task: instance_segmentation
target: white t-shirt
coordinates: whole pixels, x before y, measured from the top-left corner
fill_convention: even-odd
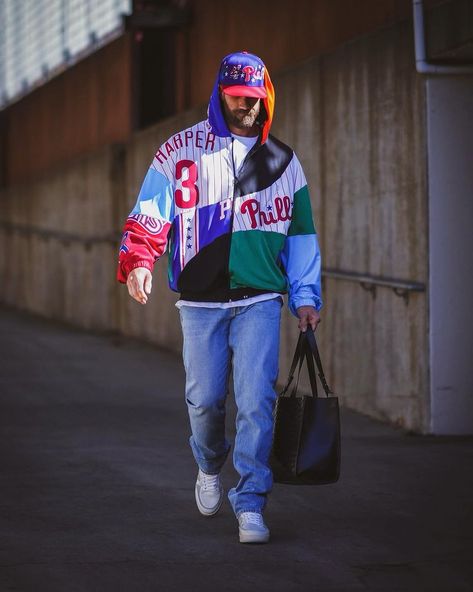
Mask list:
[[[246,156],[257,142],[258,136],[251,137],[241,136],[232,133],[233,140],[233,158],[234,160],[235,170],[237,174]]]

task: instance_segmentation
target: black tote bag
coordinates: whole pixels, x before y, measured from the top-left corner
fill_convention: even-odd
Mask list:
[[[333,483],[337,481],[340,473],[340,423],[338,399],[332,392],[326,382],[318,349],[313,331],[310,326],[305,333],[300,333],[286,386],[278,397],[275,405],[273,443],[270,463],[272,468],[274,481],[279,483],[305,485],[313,485]],[[312,392],[312,396],[302,396],[297,393],[300,373],[305,360],[307,366]],[[326,396],[318,397],[317,382],[314,364],[314,359],[317,366],[320,381]],[[294,387],[289,391],[297,367],[297,378]]]

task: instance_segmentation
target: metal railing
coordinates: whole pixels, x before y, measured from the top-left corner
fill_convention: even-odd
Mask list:
[[[392,289],[397,296],[404,298],[407,304],[410,293],[417,292],[424,292],[426,288],[425,284],[420,282],[408,281],[366,274],[355,272],[351,272],[329,268],[323,268],[322,273],[323,277],[333,279],[355,282],[359,284],[365,290],[371,293],[372,297],[375,298],[377,289],[379,287]]]
[[[52,239],[57,240],[66,245],[72,243],[78,243],[83,245],[86,249],[90,249],[95,244],[105,244],[118,245],[121,239],[121,233],[118,232],[107,235],[90,235],[86,236],[78,234],[49,229],[22,224],[0,221],[0,229],[8,233],[15,233],[26,236],[33,235],[46,240]]]
[[[427,289],[424,283],[396,279],[370,275],[356,272],[352,272],[330,268],[322,268],[322,277],[327,278],[358,283],[363,289],[371,293],[372,297],[376,298],[376,291],[378,287],[389,288],[398,296],[404,298],[407,304],[410,293],[423,292]],[[17,233],[23,235],[34,235],[46,240],[52,239],[57,240],[66,245],[70,243],[78,243],[89,249],[95,244],[103,244],[118,245],[121,239],[121,233],[117,232],[107,235],[94,235],[84,236],[78,234],[31,226],[23,224],[0,221],[0,229],[8,233]]]

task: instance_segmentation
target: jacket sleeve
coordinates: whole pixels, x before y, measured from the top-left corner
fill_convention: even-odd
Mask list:
[[[118,282],[125,283],[130,272],[137,267],[144,267],[152,271],[154,263],[162,256],[165,251],[168,237],[173,217],[173,181],[168,178],[155,159],[154,160],[145,177],[135,205],[125,222],[122,239],[119,251],[119,260],[117,274]]]
[[[281,261],[285,269],[288,283],[289,299],[289,307],[292,313],[297,317],[297,308],[306,305],[314,306],[319,311],[323,305],[321,291],[321,256],[316,232],[313,220],[309,193],[306,180],[301,166],[295,154],[290,165],[293,169],[294,186],[293,197],[292,218],[281,256]]]

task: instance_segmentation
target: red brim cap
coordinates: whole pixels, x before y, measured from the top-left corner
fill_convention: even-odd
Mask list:
[[[265,88],[263,87],[240,85],[222,85],[222,89],[225,94],[232,96],[243,96],[262,99],[267,98],[267,94]]]

